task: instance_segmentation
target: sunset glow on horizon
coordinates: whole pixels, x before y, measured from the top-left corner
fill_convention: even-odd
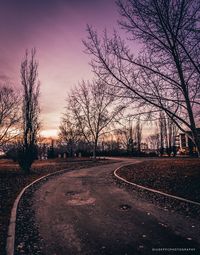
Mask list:
[[[86,28],[86,24],[90,24],[98,30],[102,31],[106,28],[111,30],[116,26],[118,14],[116,5],[114,0],[93,1],[91,0],[82,1],[78,0],[73,1],[55,0],[46,0],[42,1],[38,0],[31,1],[19,0],[21,1],[7,0],[1,1],[0,20],[1,45],[0,50],[1,55],[0,68],[0,84],[10,84],[20,89],[20,65],[26,50],[35,47],[37,52],[36,57],[39,63],[38,72],[38,77],[41,83],[41,92],[40,101],[41,107],[42,135],[57,137],[60,120],[65,106],[65,101],[68,91],[82,79],[88,80],[92,79],[93,74],[89,65],[90,57],[84,53],[84,47],[81,41],[87,37]]]
[[[58,130],[56,129],[45,129],[47,130],[42,130],[40,133],[41,136],[47,138],[57,138],[58,136]]]

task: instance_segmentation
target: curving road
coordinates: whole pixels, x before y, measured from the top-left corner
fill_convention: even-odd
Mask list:
[[[136,191],[130,192],[116,185],[113,180],[112,173],[117,167],[126,163],[138,162],[130,159],[122,162],[69,172],[48,181],[44,184],[34,193],[33,202],[33,207],[35,211],[36,221],[39,226],[39,232],[44,241],[43,253],[47,255],[73,255],[124,254],[174,254],[178,252],[163,252],[153,249],[160,248],[192,248],[183,254],[195,254],[200,246],[200,232],[198,222],[166,210],[155,206],[143,199],[139,198]]]

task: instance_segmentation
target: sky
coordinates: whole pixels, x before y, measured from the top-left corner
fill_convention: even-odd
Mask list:
[[[37,59],[39,63],[38,71],[41,84],[40,88],[41,92],[40,100],[41,104],[42,134],[45,136],[54,136],[57,134],[60,121],[66,103],[65,100],[70,89],[82,80],[90,80],[93,76],[89,63],[90,59],[84,52],[84,47],[81,41],[87,37],[86,28],[86,24],[92,25],[96,29],[101,32],[106,28],[110,31],[117,26],[118,11],[114,0],[0,0],[0,33],[1,37],[0,44],[0,85],[6,82],[20,88],[20,64],[23,58],[26,49],[36,48],[37,52]]]

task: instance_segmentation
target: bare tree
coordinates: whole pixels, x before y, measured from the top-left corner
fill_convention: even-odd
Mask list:
[[[138,153],[142,152],[141,151],[142,135],[142,126],[139,118],[136,123],[136,125],[134,129],[135,141],[137,148]]]
[[[119,128],[114,131],[114,134],[115,138],[119,144],[121,148],[126,149],[127,153],[129,150],[130,138],[132,139],[132,137],[130,137],[130,128],[129,130],[127,127],[122,127],[124,128]]]
[[[76,124],[76,122],[74,122],[73,117],[66,113],[62,119],[59,129],[60,130],[59,135],[60,140],[67,144],[67,148],[69,153],[71,157],[73,157],[78,143],[81,139],[82,137],[81,132],[79,128]]]
[[[182,131],[190,130],[192,134],[192,138],[200,156],[200,144],[196,127],[198,119],[197,115],[200,102],[200,72],[199,63],[200,43],[199,32],[200,2],[187,0],[118,0],[117,2],[122,19],[118,24],[129,33],[129,38],[141,43],[142,52],[136,57],[132,54],[130,49],[122,39],[116,34],[110,39],[106,33],[101,40],[92,28],[88,26],[88,40],[84,42],[88,53],[93,56],[92,65],[95,73],[105,82],[111,86],[117,87],[120,91],[119,95],[131,101],[140,108],[142,107],[151,109],[161,109],[177,126]]]
[[[174,157],[176,154],[176,139],[178,131],[178,129],[173,121],[164,113],[166,112],[160,112],[160,116],[158,122],[159,127],[160,131],[159,138],[160,136],[160,154],[163,155],[164,153],[164,149],[167,154],[169,156],[171,156],[172,152]]]
[[[98,141],[100,136],[108,132],[108,129],[112,124],[118,117],[124,107],[115,105],[115,98],[111,90],[109,90],[105,83],[103,83],[98,80],[91,83],[87,83],[83,81],[80,85],[71,91],[67,100],[67,111],[73,118],[73,126],[76,126],[80,130],[81,134],[88,143],[92,144],[93,150],[93,157],[96,158],[96,153]]]
[[[20,119],[19,109],[18,109],[20,101],[20,99],[16,92],[10,87],[5,85],[0,87],[0,147],[2,148],[9,142],[13,141],[19,134],[17,127],[19,123]]]
[[[25,173],[29,173],[32,164],[37,156],[37,142],[38,134],[40,126],[39,117],[40,110],[39,103],[38,98],[39,100],[39,82],[37,81],[38,73],[38,65],[35,59],[36,51],[35,49],[31,49],[30,58],[27,50],[25,56],[25,57],[21,64],[21,81],[23,89],[22,115],[22,140],[19,145],[18,152],[18,161],[20,166]]]
[[[153,134],[149,136],[148,136],[146,140],[147,140],[148,147],[154,152],[158,153],[160,148],[159,137],[159,133],[154,133],[156,134]]]
[[[159,144],[160,142],[159,148],[160,156],[163,156],[164,152],[165,143],[164,142],[165,132],[165,128],[163,120],[166,118],[164,118],[164,114],[165,113],[161,112],[159,114],[158,124],[159,128]]]

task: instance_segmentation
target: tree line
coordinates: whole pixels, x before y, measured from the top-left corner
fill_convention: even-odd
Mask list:
[[[161,156],[165,150],[168,155],[175,154],[175,140],[179,131],[187,134],[193,142],[197,150],[198,156],[200,156],[200,142],[198,130],[199,120],[200,90],[200,68],[199,57],[200,45],[199,30],[200,4],[197,0],[116,0],[117,5],[120,16],[118,23],[119,28],[125,31],[128,38],[121,37],[115,30],[111,36],[106,31],[102,34],[98,33],[92,26],[87,25],[87,37],[83,42],[86,53],[91,56],[91,66],[95,78],[91,81],[82,81],[69,92],[66,101],[66,105],[59,128],[60,132],[59,136],[61,142],[67,149],[72,157],[78,144],[83,150],[89,148],[95,159],[99,144],[105,144],[113,136],[130,151],[136,149],[141,152],[142,136],[142,121],[157,122],[157,131],[147,139],[151,147],[157,148]],[[39,101],[40,87],[38,80],[38,64],[35,58],[36,51],[34,49],[30,52],[27,51],[21,65],[21,93],[17,92],[6,84],[0,87],[0,145],[6,147],[11,141],[16,145],[15,149],[16,159],[24,172],[29,172],[31,165],[36,157],[40,125],[39,115],[40,111]],[[130,124],[131,120],[136,120],[134,132]],[[139,53],[134,51],[135,41],[139,48]]]
[[[177,128],[183,132],[190,131],[188,134],[197,148],[198,155],[200,155],[200,141],[197,129],[199,123],[200,87],[200,70],[199,55],[200,51],[199,24],[199,19],[200,5],[199,1],[191,0],[118,0],[117,5],[121,18],[118,22],[120,28],[125,30],[130,40],[123,39],[115,32],[110,38],[106,31],[102,37],[90,26],[87,27],[88,36],[84,43],[87,53],[91,55],[91,65],[95,74],[110,87],[114,87],[117,92],[116,96],[124,98],[126,103],[132,103],[133,107],[142,113],[145,112],[158,117],[161,111],[175,124]],[[135,54],[131,46],[131,41],[136,41],[140,46],[141,50],[139,54]]]
[[[157,123],[157,131],[147,139],[150,146],[156,148],[160,155],[166,153],[176,155],[176,138],[179,132],[187,133],[195,145],[198,155],[200,155],[200,143],[199,134],[197,128],[199,124],[200,87],[199,56],[200,43],[199,32],[199,17],[200,4],[198,1],[180,0],[116,0],[117,6],[121,18],[118,22],[120,28],[125,31],[128,39],[120,37],[116,30],[111,37],[106,31],[102,34],[98,33],[92,26],[87,25],[87,38],[83,41],[86,51],[91,57],[91,66],[96,79],[106,94],[112,97],[112,101],[122,105],[123,113],[125,108],[129,108],[128,115],[135,119],[136,117],[145,119],[148,122],[152,121]],[[94,144],[93,148],[96,148],[99,137],[103,136],[103,129],[99,132],[93,122],[95,119],[91,112],[95,113],[97,124],[99,104],[95,104],[93,110],[90,107],[91,100],[87,98],[90,85],[84,82],[76,88],[76,92],[72,91],[67,102],[67,115],[61,126],[61,136],[64,138],[67,133],[67,120],[70,114],[72,120],[71,127],[75,126],[79,129],[78,133],[83,135],[85,139]],[[136,42],[140,49],[139,53],[135,53],[133,41]],[[121,132],[121,137],[126,133],[123,129],[118,131],[118,138]],[[116,115],[115,122],[120,122],[120,116]],[[128,133],[129,140],[133,140],[129,131]],[[130,141],[125,143],[130,147]]]

